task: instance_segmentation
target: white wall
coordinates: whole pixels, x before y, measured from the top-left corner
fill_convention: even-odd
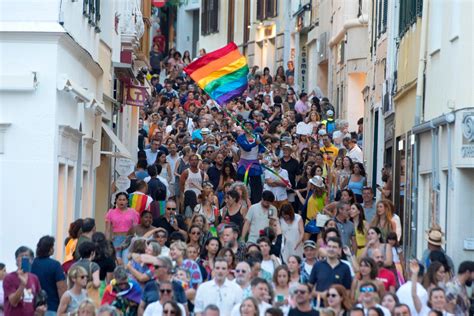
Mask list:
[[[77,130],[80,125],[86,137],[95,138],[101,133],[95,123],[95,114],[93,110],[85,110],[83,105],[77,103],[72,94],[57,90],[58,75],[63,74],[98,100],[102,99],[101,77],[103,72],[98,64],[99,33],[94,31],[82,14],[82,2],[62,1],[64,28],[58,23],[60,1],[5,1],[0,4],[0,67],[3,75],[14,75],[20,73],[37,72],[38,88],[29,92],[0,90],[0,123],[12,123],[4,135],[4,153],[0,155],[0,261],[6,262],[8,271],[15,270],[13,253],[19,246],[24,245],[34,249],[39,238],[47,234],[57,236],[58,231],[62,231],[61,238],[56,241],[57,249],[63,249],[63,238],[70,221],[73,217],[75,206],[74,200],[68,201],[66,213],[70,214],[58,219],[58,176],[59,162],[69,162],[73,167],[77,165],[77,157],[71,160],[72,155],[67,158],[61,157],[60,148],[62,139],[59,134],[59,126],[69,126]],[[82,164],[89,172],[89,177],[85,179],[88,187],[89,215],[94,188],[92,179],[94,172],[90,165],[92,159],[84,158]],[[83,176],[82,171],[77,184],[75,171],[69,179],[70,196],[78,195]],[[61,152],[76,152],[79,146],[68,142]],[[109,14],[113,15],[112,10],[102,13],[102,19]],[[90,149],[83,145],[83,153],[90,153]],[[65,220],[58,226],[55,221]],[[110,23],[113,19],[104,19]],[[66,36],[65,29],[70,33]],[[108,41],[113,42],[113,36]]]
[[[36,21],[47,22],[54,22],[58,21],[59,15],[60,0],[2,0],[0,3],[0,21],[5,22],[7,21],[12,22]]]
[[[460,89],[460,83],[464,87],[472,87],[474,83],[474,76],[472,70],[474,66],[473,62],[474,44],[472,36],[473,22],[471,13],[474,9],[474,3],[470,1],[454,0],[449,2],[437,0],[430,4],[431,13],[428,23],[428,37],[425,104],[430,105],[425,107],[424,119],[428,120],[450,111],[450,107],[454,109],[459,109],[464,107],[473,106],[474,96],[471,89]],[[432,8],[435,4],[439,8]]]
[[[23,35],[17,34],[7,35],[1,34],[0,45],[2,56],[0,63],[3,74],[12,74],[23,71],[37,71],[39,83],[37,90],[32,92],[0,92],[0,116],[2,122],[8,122],[12,124],[5,134],[5,153],[0,156],[0,260],[5,261],[10,271],[14,269],[14,252],[20,245],[26,245],[34,249],[40,236],[53,233],[54,204],[56,167],[55,159],[56,123],[55,113],[56,99],[56,63],[58,51],[55,42],[58,37],[46,34]]]

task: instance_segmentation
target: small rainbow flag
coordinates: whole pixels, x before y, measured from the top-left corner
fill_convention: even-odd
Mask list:
[[[207,54],[188,65],[184,70],[198,85],[202,89],[214,100],[220,105],[225,103],[242,94],[247,89],[248,83],[247,77],[249,70],[246,59],[239,51],[235,43],[231,42],[226,46]]]

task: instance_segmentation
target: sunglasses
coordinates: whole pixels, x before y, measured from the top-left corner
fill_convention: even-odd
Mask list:
[[[245,273],[248,271],[244,270],[237,269],[236,268],[235,273]]]
[[[157,269],[164,268],[164,266],[160,265],[154,265],[154,268]]]
[[[361,293],[371,293],[375,292],[375,289],[371,287],[362,287],[360,290]]]
[[[206,151],[206,153],[213,153],[215,151]]]
[[[198,235],[202,234],[198,231],[194,231],[190,233],[193,235]]]
[[[160,293],[164,293],[171,294],[172,293],[172,289],[160,289]]]
[[[334,297],[332,298],[338,297],[338,294],[332,293],[328,294],[329,297]]]
[[[176,210],[178,208],[171,208],[167,207],[167,210]]]
[[[87,277],[87,275],[80,275],[82,276],[78,276],[78,278],[82,279],[86,279]]]
[[[294,293],[297,294],[304,294],[309,293],[307,291],[303,290],[295,290]]]
[[[166,314],[164,315],[169,314],[174,315],[177,313],[173,310],[163,310],[163,314]]]

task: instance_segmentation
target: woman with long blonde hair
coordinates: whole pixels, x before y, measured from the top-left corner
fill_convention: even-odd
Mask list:
[[[376,213],[370,225],[372,227],[378,227],[381,231],[383,240],[384,239],[385,241],[389,232],[396,232],[396,223],[393,219],[394,210],[394,206],[392,202],[385,199],[380,201],[376,205]]]

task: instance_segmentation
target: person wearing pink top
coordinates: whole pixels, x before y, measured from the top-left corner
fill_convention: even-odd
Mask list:
[[[106,224],[105,231],[106,237],[112,241],[116,250],[117,258],[123,258],[123,250],[120,246],[125,241],[128,231],[135,225],[139,223],[139,213],[133,209],[128,207],[128,195],[124,192],[119,192],[115,198],[115,208],[109,210],[106,215],[105,220]]]

